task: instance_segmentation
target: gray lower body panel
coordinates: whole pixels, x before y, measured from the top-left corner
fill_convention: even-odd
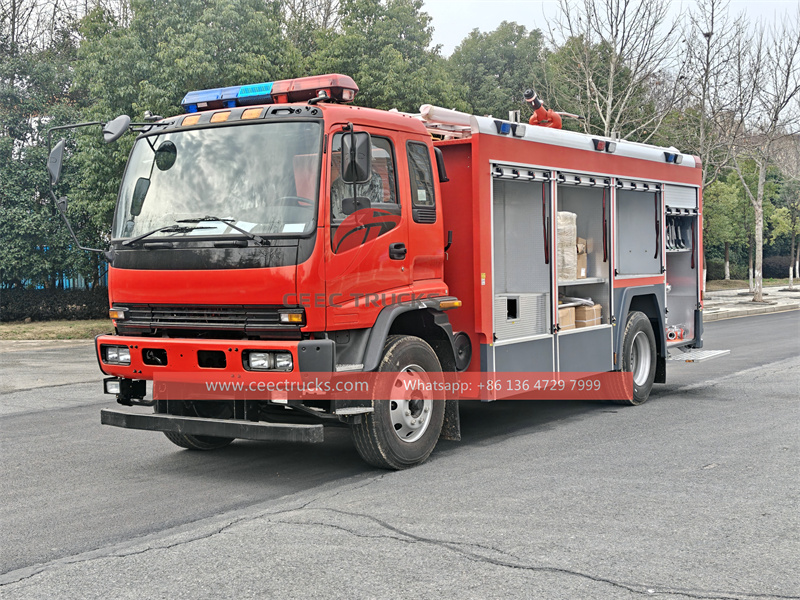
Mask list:
[[[495,359],[494,372],[545,372],[549,373],[553,371],[553,341],[551,336],[544,338],[503,345],[495,345]]]
[[[613,348],[612,327],[577,329],[558,334],[559,362],[559,372],[604,372],[613,370]]]
[[[110,409],[101,409],[101,423],[123,428],[176,433],[190,435],[270,441],[302,442],[313,443],[323,441],[323,424],[283,424],[223,419],[214,419],[150,413],[139,413]]]

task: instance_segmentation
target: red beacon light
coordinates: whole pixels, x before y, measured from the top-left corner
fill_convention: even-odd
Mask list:
[[[351,77],[339,74],[322,75],[239,86],[189,92],[184,98],[181,104],[185,111],[190,113],[217,108],[261,104],[274,104],[310,101],[315,98],[325,98],[337,102],[351,102],[359,88]]]

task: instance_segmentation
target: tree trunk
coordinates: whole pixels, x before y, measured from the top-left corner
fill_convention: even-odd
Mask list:
[[[724,250],[725,255],[724,258],[724,280],[730,280],[730,270],[729,255],[729,251],[730,243],[726,241],[725,243]]]
[[[797,275],[797,269],[796,265],[798,261],[795,255],[796,247],[796,236],[794,233],[791,237],[790,265],[789,270],[789,288],[792,289],[793,287],[793,278],[796,273]]]
[[[756,200],[754,208],[755,234],[755,270],[754,274],[755,284],[753,302],[763,302],[763,202],[766,177],[767,161],[762,159],[759,163],[759,173]]]
[[[755,254],[754,277],[754,291],[753,302],[763,302],[763,282],[762,278],[763,258],[763,210],[760,205],[755,208]]]
[[[750,293],[754,292],[754,288],[753,255],[753,236],[751,233],[749,236],[748,261],[749,287]]]

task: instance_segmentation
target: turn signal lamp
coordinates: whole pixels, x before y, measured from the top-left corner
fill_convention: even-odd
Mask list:
[[[440,302],[439,306],[440,310],[445,310],[462,307],[463,302],[460,300],[448,300]]]
[[[128,310],[127,308],[113,308],[109,310],[109,319],[121,320],[126,318],[126,314]]]
[[[280,322],[290,324],[302,324],[304,320],[304,314],[301,310],[300,312],[284,312],[280,314]]]
[[[191,113],[206,110],[258,104],[267,104],[301,102],[318,97],[322,91],[331,99],[340,102],[351,102],[359,88],[351,78],[337,73],[324,75],[246,85],[189,92],[180,104],[186,112]]]

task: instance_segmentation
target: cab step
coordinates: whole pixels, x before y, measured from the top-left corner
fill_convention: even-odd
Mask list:
[[[667,359],[669,361],[684,362],[688,363],[701,362],[707,360],[716,358],[730,354],[730,350],[704,350],[698,349],[680,350],[673,354],[668,354]]]

